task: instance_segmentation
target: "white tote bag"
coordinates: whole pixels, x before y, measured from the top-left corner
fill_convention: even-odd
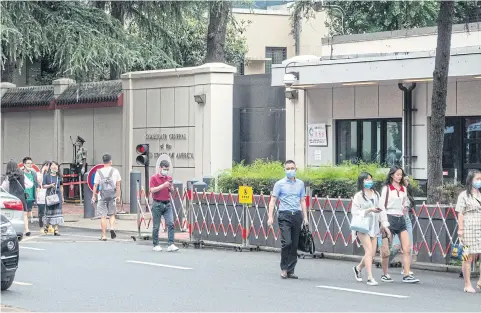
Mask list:
[[[38,189],[36,195],[36,203],[39,204],[45,204],[46,194],[46,189],[40,188],[42,189]]]
[[[370,216],[364,216],[363,214],[359,215],[358,216],[357,214],[352,216],[351,225],[351,229],[352,231],[356,231],[364,234],[369,233],[371,219]]]

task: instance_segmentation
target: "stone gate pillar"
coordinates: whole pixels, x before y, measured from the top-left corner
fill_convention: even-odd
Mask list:
[[[185,182],[193,178],[200,179],[204,176],[214,176],[221,171],[232,167],[232,144],[233,86],[235,67],[220,63],[211,63],[196,67],[135,72],[122,74],[122,83],[124,95],[123,122],[123,153],[122,157],[124,185],[128,182],[129,172],[133,169],[144,171],[135,162],[136,155],[135,145],[145,143],[150,144],[151,160],[150,174],[155,172],[155,163],[159,154],[166,153],[171,156],[175,179]]]

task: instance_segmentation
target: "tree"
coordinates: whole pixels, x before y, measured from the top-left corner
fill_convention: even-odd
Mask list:
[[[442,163],[442,159],[444,139],[445,121],[448,77],[450,57],[452,28],[455,10],[455,5],[454,1],[441,1],[437,23],[438,31],[435,64],[433,76],[433,84],[431,106],[431,121],[429,131],[428,160],[428,199],[429,203],[434,203],[440,201],[441,197],[441,189],[443,180]]]
[[[375,32],[435,26],[439,10],[439,4],[435,1],[324,1],[323,6],[319,2],[310,0],[301,0],[295,2],[291,19],[293,29],[295,21],[304,18],[308,19],[313,16],[312,11],[325,9],[329,18],[326,23],[331,35],[370,33]],[[454,23],[464,23],[480,21],[480,14],[481,8],[479,5],[480,1],[468,0],[466,1],[456,1],[455,6],[455,13]],[[342,9],[344,13],[342,19],[340,11],[329,7],[334,5]],[[340,25],[343,20],[344,25]]]
[[[226,57],[225,44],[226,40],[227,28],[232,9],[232,1],[223,1],[217,0],[209,2],[209,23],[207,33],[207,48],[206,61],[207,63],[214,62],[226,62]]]
[[[69,77],[79,81],[89,81],[119,78],[120,74],[127,71],[158,69],[199,65],[205,61],[208,20],[208,6],[206,1],[46,1],[1,1],[1,39],[2,81],[11,80],[16,66],[20,71],[25,60],[42,63],[42,68],[48,69],[48,76],[40,78],[47,83],[57,77]],[[242,28],[234,25],[230,18],[227,28],[227,34],[223,44],[226,55],[226,62],[236,62],[244,55],[246,48],[245,40],[242,36]],[[200,43],[192,38],[202,38]]]

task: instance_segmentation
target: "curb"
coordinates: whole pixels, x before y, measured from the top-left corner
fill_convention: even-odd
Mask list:
[[[441,264],[437,264],[421,262],[414,262],[410,267],[414,269],[438,272],[457,273],[461,273],[461,267],[459,266]],[[325,258],[323,259],[353,262],[360,262],[363,256],[353,255],[348,255],[324,252],[316,252],[315,257],[320,259]],[[244,247],[240,244],[226,243],[211,241],[202,241],[203,245],[207,247],[228,248],[241,249]],[[259,246],[252,245],[244,248],[248,250],[251,249],[263,252],[280,253],[281,249],[273,247]],[[116,230],[117,233],[121,233],[137,237],[138,233],[137,231],[132,231]],[[175,242],[179,244],[192,244],[193,241],[181,239],[175,239]],[[91,228],[77,227],[69,225],[64,227],[68,228],[72,228],[90,230],[98,230],[98,228]],[[167,238],[159,238],[159,241],[164,243],[167,242]],[[380,262],[380,258],[375,256],[375,262]],[[307,252],[300,255],[311,256]],[[147,235],[152,235],[149,231]],[[141,233],[145,235],[145,232]]]

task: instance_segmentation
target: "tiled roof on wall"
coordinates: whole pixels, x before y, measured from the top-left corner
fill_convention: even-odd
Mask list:
[[[122,92],[122,84],[121,80],[116,80],[112,81],[107,81],[84,83],[70,85],[64,92],[57,97],[56,101],[57,105],[65,105],[86,104],[93,103],[114,102],[118,100]]]
[[[54,89],[53,85],[49,85],[45,86],[21,87],[16,88],[12,88],[7,90],[1,99],[1,108],[15,108],[38,107],[45,107],[49,106],[54,98]]]

